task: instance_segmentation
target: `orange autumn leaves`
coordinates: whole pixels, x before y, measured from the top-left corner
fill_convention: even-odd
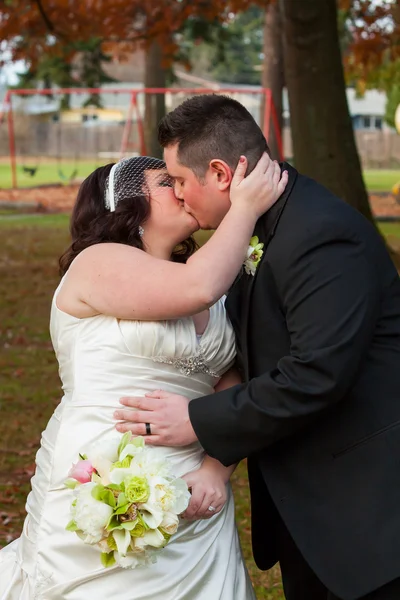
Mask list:
[[[23,0],[5,0],[0,10],[0,39],[5,40],[14,60],[27,57],[34,63],[51,44],[55,53],[62,51],[64,55],[67,48],[73,46],[75,42],[92,38],[100,38],[103,42],[105,51],[119,52],[130,51],[138,44],[145,44],[155,38],[163,44],[172,45],[171,49],[166,48],[165,54],[173,56],[174,44],[172,34],[178,31],[189,17],[198,16],[210,20],[225,20],[230,13],[244,10],[252,4],[251,0],[151,0],[129,0],[43,0],[29,1]]]
[[[103,52],[116,55],[121,59],[139,45],[147,45],[155,38],[162,44],[165,56],[171,60],[178,48],[178,43],[173,34],[178,32],[187,19],[194,17],[225,22],[230,14],[243,11],[255,4],[264,7],[275,0],[181,0],[110,0],[4,0],[0,9],[0,39],[5,41],[11,53],[12,60],[27,59],[34,64],[51,45],[54,53],[60,53],[72,59],[77,50],[73,47],[76,42],[96,38],[103,40]],[[346,71],[358,79],[364,79],[384,61],[392,60],[400,55],[400,8],[398,0],[343,0],[337,0],[338,7],[345,12],[347,25],[350,31],[350,40],[344,56]],[[291,0],[284,0],[286,13],[290,9]]]

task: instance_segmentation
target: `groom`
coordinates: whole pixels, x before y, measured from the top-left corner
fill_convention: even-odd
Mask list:
[[[322,186],[285,164],[290,179],[281,199],[258,221],[255,232],[264,246],[264,254],[254,276],[242,274],[230,290],[226,306],[237,336],[238,356],[244,383],[216,394],[189,401],[181,396],[159,392],[147,398],[127,399],[124,404],[139,411],[119,410],[116,417],[126,421],[118,430],[144,435],[146,422],[152,425],[148,443],[179,446],[198,440],[209,454],[228,466],[247,457],[251,492],[253,548],[258,567],[268,570],[279,560],[287,600],[400,600],[400,280],[379,234],[361,215]],[[247,155],[251,169],[267,146],[261,131],[244,106],[224,96],[206,95],[189,99],[163,119],[158,130],[169,173],[174,177],[176,193],[203,228],[217,228],[229,208],[229,188],[233,170],[242,154]]]

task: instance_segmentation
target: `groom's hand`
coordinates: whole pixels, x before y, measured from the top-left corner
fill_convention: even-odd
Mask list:
[[[188,406],[189,400],[183,396],[158,390],[147,394],[143,397],[125,397],[120,399],[120,403],[126,408],[116,410],[113,417],[121,422],[115,426],[118,431],[124,433],[130,431],[136,436],[145,436],[147,444],[167,446],[184,446],[195,442],[197,438],[189,419]],[[146,431],[146,424],[150,425],[150,436]]]

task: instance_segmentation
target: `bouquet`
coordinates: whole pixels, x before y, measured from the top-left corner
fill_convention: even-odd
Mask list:
[[[79,454],[80,460],[73,466],[65,483],[66,487],[74,490],[74,499],[71,505],[71,520],[65,529],[76,533],[85,543],[98,547],[101,552],[101,562],[106,568],[117,564],[124,568],[134,568],[140,565],[147,565],[155,562],[157,553],[167,544],[171,537],[177,530],[179,522],[178,515],[186,510],[190,499],[190,494],[185,480],[172,476],[168,463],[157,449],[146,446],[142,437],[133,437],[131,433],[127,433],[121,438],[105,440],[89,448],[85,454]]]

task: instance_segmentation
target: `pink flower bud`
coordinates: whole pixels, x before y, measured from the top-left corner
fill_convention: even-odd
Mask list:
[[[69,473],[69,477],[73,478],[82,484],[87,483],[91,481],[91,476],[95,470],[90,461],[88,460],[80,460],[77,464],[73,465]]]

